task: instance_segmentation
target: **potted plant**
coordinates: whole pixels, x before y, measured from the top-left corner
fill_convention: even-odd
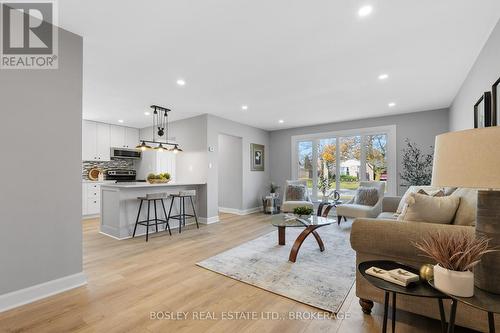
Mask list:
[[[279,193],[278,191],[280,187],[273,182],[272,181],[269,187],[270,189],[270,193],[272,197],[277,198],[279,197]]]
[[[474,276],[472,269],[481,259],[484,254],[495,251],[489,247],[489,239],[485,238],[477,238],[473,235],[464,232],[460,233],[439,233],[431,234],[420,242],[415,243],[415,247],[424,253],[424,255],[437,263],[434,267],[434,284],[436,288],[446,293],[461,297],[472,297],[474,293]]]
[[[299,216],[299,218],[308,218],[313,213],[313,209],[309,207],[303,206],[298,207],[294,208],[293,212],[294,214]]]

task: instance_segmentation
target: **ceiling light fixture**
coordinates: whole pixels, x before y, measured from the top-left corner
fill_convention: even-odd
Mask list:
[[[371,14],[373,10],[373,7],[370,5],[366,5],[362,7],[358,10],[358,15],[361,17],[365,17]]]
[[[242,105],[241,108],[243,110],[248,110],[248,106],[246,105]]]
[[[389,103],[388,104],[389,107],[393,107],[397,104],[395,102],[391,102]]]
[[[278,121],[280,124],[284,123],[284,121],[285,120],[281,119]]]
[[[151,148],[151,146],[145,144],[148,143],[157,145],[154,149],[160,152],[168,150],[165,146],[174,146],[175,153],[183,150],[178,147],[179,143],[169,142],[168,139],[169,130],[168,113],[172,110],[156,105],[151,105],[153,112],[152,140],[142,140],[140,145],[135,147],[144,151]],[[150,112],[145,112],[145,114],[150,114]]]
[[[380,74],[378,77],[379,80],[384,80],[388,78],[389,76],[390,75],[383,73],[385,74]]]
[[[124,123],[124,120],[120,120],[122,119],[118,120],[119,123]]]
[[[143,115],[149,116],[150,114],[151,113],[147,111],[143,113],[145,114]]]
[[[152,146],[147,145],[144,140],[143,142],[142,140],[141,144],[136,146],[136,148],[142,150],[140,151],[145,151],[152,148],[150,147]]]
[[[185,80],[181,79],[179,79],[176,81],[177,85],[182,86],[184,86],[186,84]]]

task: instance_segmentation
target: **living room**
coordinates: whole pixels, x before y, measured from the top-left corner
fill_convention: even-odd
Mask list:
[[[0,235],[0,332],[171,332],[276,332],[386,332],[492,332],[499,328],[500,296],[498,274],[500,265],[499,193],[500,133],[500,4],[497,0],[473,1],[353,1],[348,3],[149,1],[147,10],[117,1],[36,1],[1,2],[0,100],[5,157],[0,170],[7,176],[0,191],[4,231]]]

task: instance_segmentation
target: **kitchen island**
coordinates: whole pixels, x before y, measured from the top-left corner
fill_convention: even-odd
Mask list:
[[[172,194],[177,193],[182,190],[196,190],[196,196],[194,200],[197,215],[201,223],[217,222],[208,220],[206,216],[207,209],[206,208],[207,199],[205,183],[184,183],[150,184],[146,182],[132,182],[126,183],[105,184],[101,185],[101,218],[100,231],[101,233],[120,240],[132,237],[133,232],[137,216],[139,205],[138,197],[142,197],[148,194],[163,193]],[[136,237],[145,234],[146,230],[144,226],[140,225],[137,228]],[[172,209],[172,215],[178,214],[179,203],[177,200]],[[140,220],[145,220],[147,215],[147,208],[143,207],[141,213]],[[158,218],[165,218],[161,204],[158,208]],[[172,229],[178,226],[178,221],[174,219],[169,221],[170,225]],[[164,200],[167,211],[170,205],[170,198]],[[191,206],[186,204],[186,212],[191,214]],[[152,205],[151,209],[150,218],[154,218],[154,208]],[[161,225],[162,231],[165,225]],[[190,220],[187,223],[195,222]]]

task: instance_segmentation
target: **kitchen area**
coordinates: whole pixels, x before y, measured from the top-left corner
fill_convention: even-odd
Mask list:
[[[168,109],[154,105],[154,115],[162,113],[162,117],[154,118],[156,122],[152,128],[143,130],[131,127],[86,120],[82,124],[82,219],[100,218],[100,233],[120,240],[130,238],[134,232],[136,221],[147,219],[148,210],[143,207],[138,217],[140,201],[138,197],[165,194],[164,206],[170,207],[172,194],[177,194],[181,191],[194,191],[193,204],[183,205],[187,214],[196,214],[203,224],[206,213],[206,182],[199,178],[182,177],[178,178],[177,168],[186,168],[184,160],[189,159],[189,153],[182,150],[182,143],[169,136],[169,127],[167,115]],[[135,236],[140,236],[146,233],[146,226],[137,224]],[[172,215],[178,214],[181,209],[179,200],[172,204]],[[178,228],[179,220],[171,219],[169,223],[172,229]],[[158,209],[158,218],[166,219],[163,209]],[[195,224],[195,219],[188,219],[186,225]],[[165,224],[159,224],[160,231],[165,229]]]

